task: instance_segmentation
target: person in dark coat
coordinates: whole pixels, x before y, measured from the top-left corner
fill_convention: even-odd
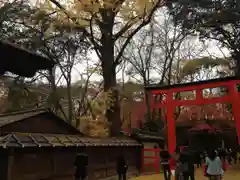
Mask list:
[[[75,180],[85,180],[87,176],[87,172],[88,158],[87,154],[85,154],[81,153],[83,154],[78,154],[76,157],[75,162],[74,164],[76,168],[75,175]]]
[[[180,161],[182,166],[181,171],[182,169],[183,178],[184,180],[188,180],[190,178],[191,180],[195,180],[195,175],[194,158],[194,152],[190,151],[192,150],[186,150],[188,151],[183,151],[180,156]]]
[[[194,167],[195,161],[194,163],[195,159],[194,161],[195,157],[195,153],[191,151],[189,151],[187,155],[188,163],[188,175],[191,180],[195,180],[195,165]]]
[[[118,175],[118,179],[121,180],[126,180],[126,175],[128,167],[128,166],[125,159],[123,155],[121,157],[120,155],[117,161],[117,165],[116,170]]]
[[[226,158],[227,154],[225,149],[224,148],[220,148],[219,152],[218,156],[219,154],[220,159],[224,162],[226,161]]]
[[[231,166],[232,163],[232,150],[230,148],[227,152],[228,162]]]
[[[200,168],[202,165],[201,152],[198,151],[194,153],[194,158],[195,156],[194,160],[197,166],[197,168]]]
[[[232,155],[232,159],[233,159],[235,164],[237,164],[237,151],[236,150],[232,150],[231,157]]]
[[[180,148],[178,147],[176,147],[176,149],[174,153],[173,155],[172,153],[172,157],[174,161],[175,165],[175,180],[179,180],[180,179],[182,175],[181,169],[180,165],[181,166],[180,158],[181,154]]]
[[[171,157],[167,149],[165,148],[161,151],[160,152],[160,161],[162,169],[163,169],[164,175],[165,180],[171,180],[171,173],[169,161]]]

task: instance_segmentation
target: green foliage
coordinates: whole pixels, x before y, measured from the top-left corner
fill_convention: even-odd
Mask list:
[[[152,132],[159,132],[163,129],[163,125],[161,120],[154,120],[150,119],[152,120],[147,120],[144,122],[143,129],[144,130]]]
[[[153,111],[152,113],[152,117],[153,118],[149,119],[146,114],[145,118],[146,117],[143,125],[143,129],[151,132],[161,132],[161,131],[164,127],[164,123],[157,112]]]
[[[230,50],[233,58],[237,63],[239,68],[240,47],[240,43],[239,39],[240,35],[240,1],[238,0],[185,0],[168,0],[167,4],[174,19],[175,23],[183,28],[191,31],[197,34],[202,38],[208,38],[213,39],[219,41],[222,45]]]
[[[38,103],[39,95],[38,93],[31,91],[30,91],[26,88],[18,86],[13,86],[9,88],[8,99],[8,106],[7,111],[16,111],[21,109],[25,109],[32,108],[36,107],[37,103]]]
[[[133,93],[135,92],[139,92],[144,90],[144,86],[141,84],[136,83],[132,82],[127,82],[123,85],[121,93],[124,97],[131,98],[132,98]]]
[[[115,100],[114,99],[112,96],[112,91],[110,90],[107,92],[102,92],[102,94],[96,98],[94,100],[90,101],[91,110],[94,117],[99,116],[97,115],[101,115],[105,116],[107,111],[112,109],[109,108],[111,108]]]
[[[106,114],[108,110],[111,110],[111,108],[115,100],[114,99],[112,96],[112,91],[110,90],[107,92],[103,92],[97,97],[95,99],[91,100],[88,102],[89,106],[89,111],[85,116],[79,117],[80,121],[85,121],[86,126],[84,127],[83,132],[87,135],[95,137],[104,137],[109,136],[109,126],[110,124],[107,118],[106,119]]]
[[[206,69],[211,68],[217,66],[225,66],[229,64],[229,61],[223,58],[218,58],[214,59],[210,57],[204,57],[202,58],[190,60],[186,60],[181,69],[181,75],[182,77],[187,75],[191,75],[197,72],[201,69],[203,68]]]

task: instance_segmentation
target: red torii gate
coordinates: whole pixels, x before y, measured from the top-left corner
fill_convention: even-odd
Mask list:
[[[228,78],[215,79],[206,81],[202,81],[191,83],[180,84],[167,86],[153,85],[144,88],[151,93],[150,99],[151,103],[151,109],[167,108],[167,116],[168,138],[168,145],[169,153],[174,153],[176,146],[176,126],[174,116],[175,107],[180,106],[202,105],[204,104],[227,103],[232,103],[232,108],[233,116],[236,122],[236,127],[238,139],[238,143],[240,144],[240,111],[240,96],[236,86],[240,84],[240,79],[233,77],[226,77]],[[203,89],[217,88],[215,87],[224,87],[228,89],[227,95],[220,97],[208,98],[204,98],[202,93]],[[192,100],[178,100],[173,98],[175,92],[176,93],[187,91],[193,91],[195,90],[196,98]],[[166,97],[165,99],[158,102],[154,101],[154,95],[161,95]]]

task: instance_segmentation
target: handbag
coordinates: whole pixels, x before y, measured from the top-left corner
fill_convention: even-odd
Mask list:
[[[223,170],[226,171],[228,167],[228,164],[225,160],[223,163]]]
[[[203,167],[203,172],[204,176],[207,176],[207,165],[205,164],[203,164],[202,169]]]
[[[183,172],[188,172],[189,167],[188,169],[188,163],[181,163],[180,166],[180,171]]]

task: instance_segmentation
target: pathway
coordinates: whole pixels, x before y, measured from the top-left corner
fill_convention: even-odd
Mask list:
[[[230,167],[225,174],[224,178],[222,179],[225,180],[240,180],[240,165],[235,166],[231,167]],[[163,176],[161,173],[160,175],[156,175],[144,176],[133,178],[130,180],[164,180]],[[198,170],[196,174],[196,180],[206,180],[207,178],[203,176],[203,174],[201,170]]]

